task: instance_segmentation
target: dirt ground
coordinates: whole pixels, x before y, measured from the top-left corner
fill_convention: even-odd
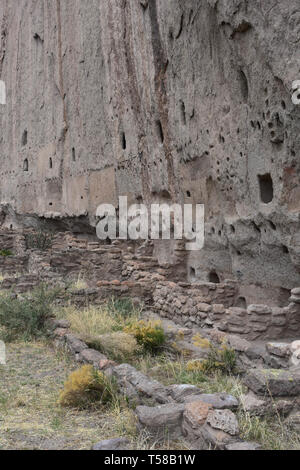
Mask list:
[[[60,450],[69,449],[90,449],[93,444],[103,439],[131,434],[130,424],[133,418],[129,410],[108,410],[78,411],[61,408],[57,402],[60,391],[68,374],[78,366],[66,355],[62,353],[58,353],[45,343],[40,342],[18,343],[7,345],[7,366],[0,365],[0,449],[36,450],[45,449],[56,449]]]

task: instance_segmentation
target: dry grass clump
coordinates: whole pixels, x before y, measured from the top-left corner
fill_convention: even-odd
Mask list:
[[[72,330],[76,333],[78,333],[83,340],[94,341],[101,335],[121,331],[131,322],[138,321],[140,316],[140,311],[132,306],[130,307],[120,302],[118,304],[113,300],[99,306],[95,306],[91,305],[85,308],[78,308],[74,305],[70,305],[57,311],[57,316],[61,318],[65,318],[70,321]]]
[[[87,289],[88,287],[88,285],[84,278],[82,274],[80,273],[77,278],[77,279],[72,282],[69,288],[72,290],[78,290]]]
[[[90,365],[85,365],[70,374],[59,397],[59,402],[62,406],[69,407],[73,407],[82,409],[97,405],[105,404],[111,402],[115,397],[115,388],[105,375],[98,371]]]
[[[109,357],[117,361],[124,362],[129,360],[138,355],[142,352],[142,348],[138,343],[135,337],[129,334],[124,332],[119,331],[115,332],[106,334],[96,337],[91,340],[87,341],[90,347],[94,348],[101,351]]]

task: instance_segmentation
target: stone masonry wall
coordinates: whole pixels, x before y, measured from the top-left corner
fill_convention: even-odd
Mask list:
[[[3,250],[10,250],[10,256],[0,256],[0,271],[4,278],[1,282],[1,288],[6,289],[12,288],[19,292],[28,291],[42,282],[52,285],[69,283],[81,279],[87,281],[87,288],[73,290],[72,300],[79,305],[84,305],[88,302],[100,303],[109,297],[130,297],[154,310],[163,318],[167,318],[186,327],[200,327],[209,328],[214,327],[226,332],[240,335],[250,340],[269,339],[296,338],[300,331],[300,292],[298,288],[292,290],[289,303],[285,306],[272,306],[259,303],[241,307],[237,306],[246,299],[241,296],[239,284],[233,280],[222,282],[183,282],[178,280],[178,273],[173,264],[160,265],[154,254],[154,243],[149,241],[142,244],[126,243],[116,241],[111,244],[106,244],[74,235],[69,232],[59,233],[54,237],[48,249],[42,250],[26,246],[26,237],[27,233],[4,230],[0,232],[0,242]],[[181,267],[181,254],[177,261]],[[182,250],[178,248],[180,255]]]

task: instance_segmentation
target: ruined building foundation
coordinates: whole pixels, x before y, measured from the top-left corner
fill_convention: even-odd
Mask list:
[[[166,316],[197,324],[213,324],[251,339],[299,336],[300,236],[300,159],[300,108],[291,101],[291,87],[294,80],[300,79],[300,9],[298,0],[267,1],[253,0],[95,0],[91,1],[73,0],[0,0],[0,79],[6,83],[6,105],[0,105],[1,210],[2,248],[12,248],[14,256],[1,259],[1,271],[20,273],[20,290],[44,277],[52,277],[84,271],[94,283],[118,281],[113,287],[124,292],[134,288]],[[206,204],[205,247],[200,252],[187,252],[175,241],[159,241],[137,253],[138,247],[101,246],[95,235],[95,209],[102,203],[116,204],[120,195],[127,195],[130,203],[176,202]],[[24,232],[28,227],[52,229],[58,237],[51,249],[43,254],[28,250],[23,243]]]

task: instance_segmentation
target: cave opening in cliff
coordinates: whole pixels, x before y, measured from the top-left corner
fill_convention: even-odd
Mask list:
[[[210,272],[208,278],[209,282],[213,283],[218,284],[220,283],[220,279],[217,273],[214,270]]]
[[[75,162],[76,160],[76,152],[74,146],[72,149],[72,161]]]
[[[244,309],[247,309],[247,305],[246,298],[241,296],[239,296],[235,304],[236,307]]]
[[[164,141],[164,135],[162,125],[160,120],[157,120],[156,123],[156,128],[158,137],[161,143],[165,142]]]
[[[271,176],[270,173],[269,173],[262,175],[258,175],[259,184],[260,190],[260,198],[262,203],[268,204],[273,201],[274,194],[273,185],[273,181]]]
[[[27,145],[28,137],[28,131],[26,130],[24,130],[22,137],[22,146],[23,146]]]
[[[194,267],[190,267],[190,279],[191,281],[195,281],[196,279],[196,271]]]
[[[241,91],[244,102],[246,102],[248,101],[249,91],[248,81],[246,76],[244,72],[241,70],[240,69],[240,73]]]
[[[124,132],[122,132],[121,137],[121,141],[122,149],[125,150],[126,150],[127,146],[126,136]]]
[[[29,170],[29,168],[28,159],[25,159],[23,163],[23,171],[28,172]]]

